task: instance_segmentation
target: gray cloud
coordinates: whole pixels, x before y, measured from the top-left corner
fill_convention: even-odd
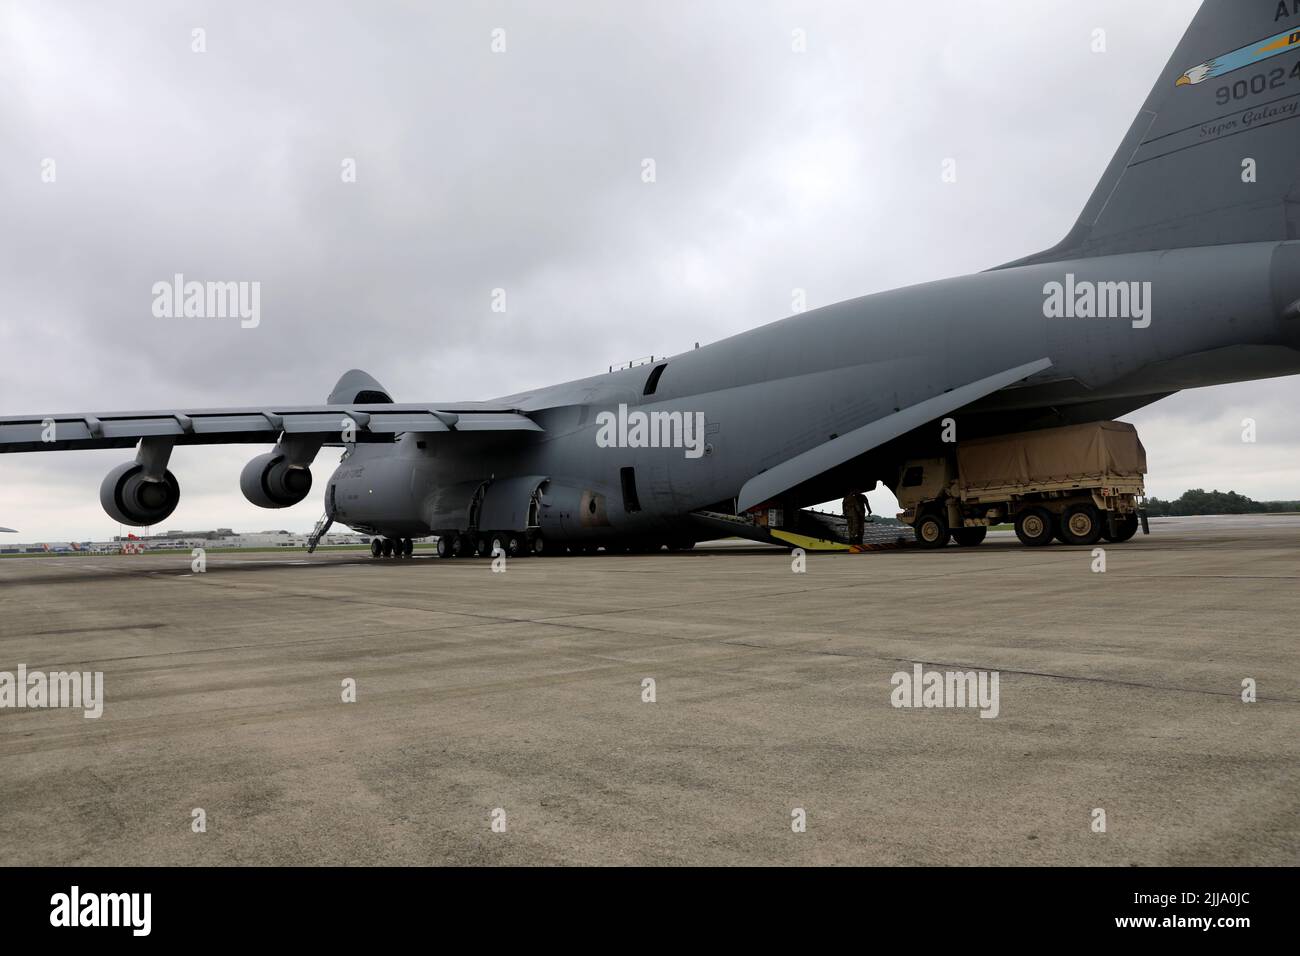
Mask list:
[[[809,306],[988,267],[1052,244],[1067,231],[1197,5],[1193,0],[1075,5],[1010,2],[959,4],[672,2],[644,7],[567,0],[562,3],[264,5],[135,3],[126,8],[18,1],[0,7],[0,176],[0,406],[6,413],[321,400],[344,368],[366,367],[403,400],[481,399],[596,372],[621,359],[680,351],[789,314],[792,288],[807,289]],[[1153,487],[1175,495],[1193,480],[1265,497],[1300,496],[1284,460],[1300,442],[1283,415],[1290,383],[1284,381],[1181,395],[1137,415],[1152,456]],[[100,477],[122,452],[0,458],[0,519],[35,536],[78,537],[114,531],[93,498]],[[169,526],[307,527],[319,502],[272,514],[244,505],[234,481],[249,449],[180,449],[173,460],[187,494]],[[262,325],[242,330],[236,320],[154,319],[150,286],[179,272],[189,278],[261,281]],[[1260,408],[1260,443],[1248,453],[1199,429],[1228,430],[1236,405]],[[957,159],[958,183],[940,183],[940,162]],[[1107,29],[1108,53],[1089,51],[1093,28]],[[490,52],[491,30],[506,30],[507,53]],[[791,52],[792,30],[807,31],[808,53]],[[192,29],[205,29],[207,53],[191,53]],[[491,312],[490,294],[504,287],[509,311]],[[642,159],[656,160],[657,183],[641,182]],[[57,182],[40,181],[42,159],[56,160]],[[357,183],[341,182],[343,159],[356,159]]]

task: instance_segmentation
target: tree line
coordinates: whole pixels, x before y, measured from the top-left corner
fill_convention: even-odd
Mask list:
[[[1216,490],[1208,492],[1202,489],[1191,489],[1175,500],[1148,499],[1146,509],[1149,516],[1178,516],[1300,512],[1300,501],[1268,501],[1258,502],[1232,491],[1224,492]]]

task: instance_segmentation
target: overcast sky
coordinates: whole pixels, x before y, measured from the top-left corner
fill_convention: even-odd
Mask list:
[[[342,370],[366,368],[401,401],[482,399],[594,373],[632,357],[679,352],[790,314],[793,288],[805,289],[809,307],[899,286],[981,270],[1054,244],[1068,230],[1197,7],[1197,0],[772,3],[753,2],[307,3],[0,2],[0,414],[322,401]],[[1295,378],[1184,393],[1135,415],[1149,452],[1151,493],[1174,496],[1191,486],[1230,488],[1257,498],[1300,498],[1300,439]],[[127,451],[0,456],[0,520],[30,540],[104,537],[118,531],[96,501],[100,479]],[[240,467],[260,447],[177,449],[171,462],[185,493],[167,528],[308,529],[322,509],[320,492],[338,454],[327,448],[316,463],[317,489],[302,506],[277,513],[248,506],[236,488]],[[159,319],[152,314],[153,284],[181,272],[187,279],[260,281],[261,325],[246,329],[235,319]],[[1258,420],[1258,443],[1241,443],[1241,418]],[[958,182],[941,182],[941,163],[956,158]],[[1094,29],[1106,30],[1106,53],[1092,53]],[[506,289],[506,312],[491,311],[495,288]],[[643,160],[654,159],[656,182],[642,182]],[[355,160],[356,182],[343,182],[344,161]],[[795,30],[805,31],[807,52],[794,52]],[[492,51],[495,29],[504,30],[505,52]]]

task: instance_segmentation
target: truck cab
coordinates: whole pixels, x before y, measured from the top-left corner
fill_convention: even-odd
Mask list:
[[[942,501],[955,477],[955,465],[946,458],[909,459],[903,466],[895,493],[902,510],[898,517],[905,524],[913,525],[920,511],[925,505]]]

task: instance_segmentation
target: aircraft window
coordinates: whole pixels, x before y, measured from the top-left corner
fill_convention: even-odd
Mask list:
[[[666,367],[666,363],[662,363],[654,368],[648,377],[643,390],[643,395],[650,395],[654,394],[660,379]]]
[[[629,513],[639,512],[641,508],[636,489],[634,467],[623,467],[620,472],[625,511]]]
[[[902,483],[904,487],[916,487],[922,485],[924,478],[924,470],[923,466],[914,466],[906,470]]]

